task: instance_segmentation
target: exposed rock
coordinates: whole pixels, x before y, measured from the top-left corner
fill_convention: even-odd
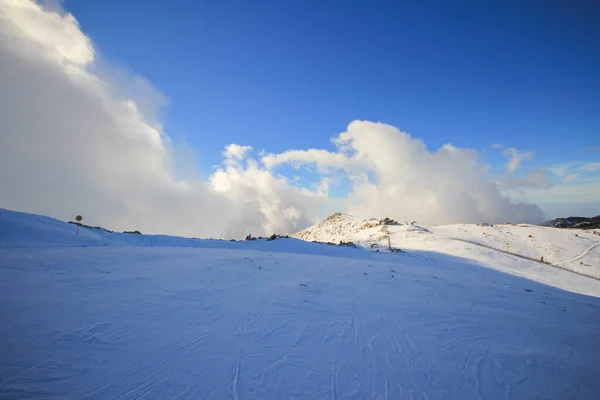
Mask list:
[[[67,223],[72,224],[79,225],[80,227],[84,227],[89,229],[102,230],[109,233],[113,233],[113,231],[107,229],[99,226],[91,226],[83,224],[79,222],[70,221]]]

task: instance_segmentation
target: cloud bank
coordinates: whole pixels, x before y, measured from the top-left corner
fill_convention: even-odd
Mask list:
[[[502,194],[498,186],[488,180],[474,150],[458,148],[448,143],[432,153],[428,151],[424,143],[390,125],[365,121],[353,121],[345,131],[332,140],[338,151],[332,152],[321,150],[294,150],[274,155],[266,155],[263,160],[267,167],[273,168],[282,164],[315,165],[322,174],[340,171],[352,180],[352,191],[346,200],[348,211],[353,214],[365,216],[392,216],[398,219],[440,224],[463,222],[470,223],[485,221],[493,222],[514,220],[523,221],[540,221],[544,215],[536,205],[513,202]]]
[[[131,87],[136,87],[141,78],[123,76],[121,72],[105,77],[94,73],[99,60],[90,40],[81,31],[72,15],[46,10],[32,1],[0,0],[0,122],[0,207],[41,213],[66,219],[82,213],[86,221],[116,229],[139,229],[145,232],[160,232],[194,236],[241,236],[249,232],[291,231],[312,223],[323,199],[319,196],[286,184],[286,180],[260,171],[254,166],[230,165],[217,172],[210,182],[177,179],[173,168],[176,155],[170,139],[162,130],[156,116],[141,111],[156,109],[151,105],[139,106],[139,102],[123,95]],[[226,150],[227,160],[243,158],[249,147],[231,145]]]
[[[157,112],[164,101],[142,78],[106,68],[89,38],[83,33],[74,17],[57,9],[49,10],[30,0],[0,0],[0,207],[40,213],[66,219],[82,213],[86,221],[115,229],[138,229],[143,231],[207,237],[240,237],[250,232],[254,234],[289,233],[305,227],[326,215],[333,208],[363,216],[382,215],[428,223],[523,221],[539,221],[544,217],[538,206],[511,202],[486,176],[475,151],[446,145],[432,153],[423,142],[389,125],[356,120],[334,139],[335,152],[322,149],[297,150],[251,158],[252,146],[231,144],[225,148],[223,162],[207,180],[177,176],[177,148],[162,128]],[[316,166],[321,182],[310,190],[277,173],[277,168],[285,163],[299,167]],[[348,181],[348,196],[336,199],[329,196],[329,184],[341,180]]]

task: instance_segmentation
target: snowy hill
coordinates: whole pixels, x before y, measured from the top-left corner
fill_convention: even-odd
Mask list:
[[[384,224],[378,219],[363,220],[346,214],[336,213],[320,223],[292,235],[292,237],[308,241],[327,242],[352,242],[366,248],[382,251],[388,251],[388,235],[390,247],[410,251],[428,251],[463,257],[477,261],[489,266],[504,270],[510,269],[522,275],[521,267],[527,268],[531,267],[531,261],[542,260],[551,266],[563,268],[592,277],[600,279],[600,235],[588,230],[563,230],[554,228],[520,224],[427,226],[414,224]],[[543,268],[544,264],[534,266]]]
[[[589,218],[585,217],[576,217],[558,218],[547,222],[542,225],[548,226],[560,228],[579,229],[593,229],[600,230],[600,215],[593,217]]]
[[[257,240],[252,242],[189,238],[165,235],[153,235],[131,234],[112,232],[101,229],[80,228],[77,236],[75,225],[44,216],[0,209],[0,248],[39,248],[62,247],[88,247],[105,246],[128,247],[183,247],[228,249],[294,253],[335,256],[340,255],[347,255],[352,249],[337,247],[324,246],[295,239],[277,239],[277,241]],[[352,257],[362,257],[367,256],[354,250]]]
[[[533,398],[600,399],[600,383],[596,377],[600,366],[600,281],[547,265],[462,241],[473,240],[499,247],[509,236],[514,250],[537,257],[539,251],[557,258],[575,255],[595,236],[575,237],[573,231],[534,227],[456,225],[444,227],[386,225],[393,246],[403,247],[404,253],[385,253],[380,222],[339,215],[297,235],[306,240],[357,241],[361,249],[284,239],[235,242],[146,235],[130,235],[83,229],[76,236],[72,225],[45,217],[0,209],[0,397],[10,399],[33,398],[80,399],[313,399],[390,399],[394,398],[463,399]],[[595,254],[595,247],[580,259],[588,264]],[[572,236],[554,236],[559,231]]]

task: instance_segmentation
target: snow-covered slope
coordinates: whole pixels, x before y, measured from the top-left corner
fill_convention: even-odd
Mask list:
[[[330,242],[352,242],[369,249],[386,251],[388,247],[388,235],[391,247],[409,251],[430,251],[472,259],[492,267],[507,268],[517,271],[521,266],[545,268],[544,264],[532,265],[531,260],[542,260],[549,265],[546,269],[556,266],[577,272],[591,277],[600,278],[600,235],[588,230],[566,230],[554,228],[519,224],[477,225],[458,225],[432,226],[404,224],[394,225],[378,225],[376,219],[365,220],[344,214],[337,213],[320,223],[297,233],[291,236],[307,241]]]
[[[600,356],[600,281],[516,257],[524,274],[534,271],[536,280],[515,276],[498,252],[491,253],[484,263],[439,252],[412,250],[405,253],[389,253],[289,240],[238,242],[84,232],[75,237],[73,226],[44,217],[1,211],[0,220],[0,398],[109,399],[463,399],[536,398],[600,399]],[[425,243],[438,241],[447,233],[431,233],[413,226],[389,226],[396,238],[413,235]],[[553,281],[552,285],[541,284],[537,278]],[[357,221],[347,216],[347,228]],[[465,242],[446,240],[464,248]]]
[[[346,247],[328,246],[305,242],[294,238],[285,239],[281,238],[274,241],[262,240],[256,240],[251,242],[188,238],[165,235],[148,235],[128,234],[81,227],[77,236],[75,225],[44,216],[0,209],[0,248],[37,248],[60,247],[130,246],[139,247],[180,247],[213,248],[237,250],[245,250],[250,249],[254,251],[279,252],[337,256],[348,256],[350,251],[352,257],[360,258],[367,256],[364,252]]]

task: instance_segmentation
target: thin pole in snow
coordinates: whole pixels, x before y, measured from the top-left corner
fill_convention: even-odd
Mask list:
[[[81,215],[77,215],[75,218],[77,222],[76,223],[77,226],[76,231],[76,235],[78,235],[78,231],[79,227],[81,224],[81,222],[83,218]]]

